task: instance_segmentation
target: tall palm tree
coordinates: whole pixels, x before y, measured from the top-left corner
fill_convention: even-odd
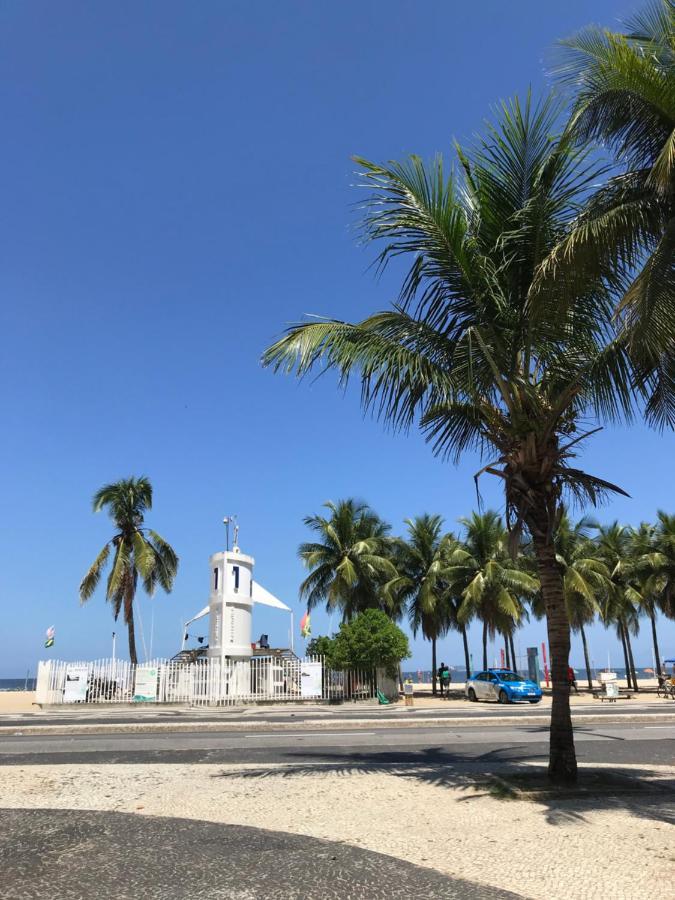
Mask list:
[[[592,691],[592,674],[585,628],[591,625],[602,609],[602,600],[606,593],[610,575],[606,565],[600,560],[597,544],[590,538],[592,530],[599,526],[591,519],[585,516],[573,525],[566,510],[561,517],[555,536],[556,558],[562,573],[564,594],[568,616],[572,630],[581,636],[588,686]],[[540,595],[533,599],[533,610],[539,619],[546,613]]]
[[[437,454],[457,460],[464,451],[477,448],[490,456],[482,471],[499,477],[504,485],[508,526],[516,547],[525,528],[531,534],[546,610],[553,679],[549,772],[553,781],[574,781],[577,773],[567,678],[570,633],[553,536],[564,492],[594,503],[606,492],[620,489],[570,463],[588,432],[587,418],[615,420],[629,415],[634,401],[634,382],[625,342],[615,336],[614,292],[620,287],[612,267],[581,282],[562,258],[546,279],[539,276],[552,251],[566,236],[597,173],[587,154],[567,137],[556,137],[559,109],[551,98],[536,106],[530,100],[502,105],[497,121],[471,149],[457,148],[460,170],[447,175],[441,157],[428,167],[418,158],[383,166],[361,160],[364,184],[372,190],[365,204],[365,236],[384,242],[379,264],[408,255],[413,259],[396,306],[352,325],[335,319],[299,323],[264,353],[263,363],[302,375],[318,368],[336,369],[344,383],[354,371],[360,373],[363,402],[396,429],[418,422]],[[574,278],[577,289],[570,300],[569,282]]]
[[[656,527],[643,522],[634,534],[631,548],[633,556],[634,578],[637,582],[637,589],[640,595],[642,607],[650,619],[656,669],[658,675],[662,674],[660,652],[656,624],[656,617],[659,610],[669,618],[675,618],[675,516],[659,510],[657,514],[657,522]]]
[[[604,270],[609,259],[628,276],[620,312],[630,350],[643,379],[656,372],[656,387],[647,406],[647,414],[660,425],[675,423],[675,408],[673,335],[675,331],[675,82],[675,3],[671,0],[651,0],[644,9],[627,22],[625,34],[591,26],[561,44],[561,59],[556,73],[575,93],[569,131],[579,142],[598,142],[614,154],[618,170],[595,193],[570,234],[548,261],[552,273],[564,257],[587,277],[589,269]]]
[[[653,570],[656,577],[654,587],[657,591],[658,603],[661,610],[668,618],[675,619],[675,516],[661,510],[657,512],[657,524],[654,538],[657,555],[653,561]]]
[[[656,674],[660,676],[662,672],[656,620],[658,611],[663,595],[664,584],[659,575],[663,566],[663,557],[659,552],[656,537],[656,527],[650,523],[642,522],[637,529],[632,529],[630,542],[631,564],[630,579],[640,597],[640,606],[650,620]]]
[[[334,503],[330,501],[323,505],[329,512],[329,516],[313,515],[305,517],[304,524],[317,535],[315,541],[302,543],[298,549],[298,555],[310,573],[300,586],[300,598],[306,601],[309,610],[324,602],[328,611],[338,610],[345,621],[367,608],[383,608],[389,611],[384,591],[384,585],[397,574],[390,557],[391,542],[388,536],[391,527],[382,521],[366,503],[352,498]]]
[[[440,515],[425,514],[405,521],[408,532],[407,538],[397,541],[394,558],[397,575],[386,586],[395,606],[404,605],[407,609],[409,621],[414,635],[421,631],[425,639],[431,641],[432,661],[432,692],[436,694],[437,640],[448,631],[451,624],[451,609],[447,601],[447,583],[443,578],[449,546],[455,542],[453,536],[442,534],[443,520]]]
[[[458,615],[459,622],[465,622],[475,616],[481,619],[483,624],[483,669],[488,667],[487,650],[487,636],[494,637],[496,633],[506,634],[525,616],[521,597],[535,594],[538,589],[538,581],[523,570],[510,554],[508,536],[499,515],[490,510],[480,514],[474,512],[469,519],[459,519],[466,531],[461,545],[450,553],[446,576],[454,590],[461,589],[462,603]]]
[[[111,603],[116,621],[121,611],[128,631],[129,655],[132,663],[137,663],[133,607],[139,576],[146,591],[151,597],[158,585],[167,593],[171,592],[177,572],[179,560],[174,550],[158,533],[144,526],[144,514],[152,508],[153,490],[149,479],[131,477],[104,486],[93,496],[93,511],[97,512],[106,509],[115,526],[115,534],[105,545],[80,584],[79,592],[82,603],[88,600],[95,592],[112,550],[114,555],[106,587],[106,600]]]
[[[632,581],[633,567],[631,556],[632,529],[615,522],[605,526],[598,526],[598,546],[599,556],[606,566],[609,573],[609,580],[606,587],[606,595],[602,611],[602,618],[606,625],[614,624],[623,649],[628,686],[632,686],[635,691],[639,690],[636,675],[632,649],[631,634],[636,635],[639,630],[639,612],[641,597]]]

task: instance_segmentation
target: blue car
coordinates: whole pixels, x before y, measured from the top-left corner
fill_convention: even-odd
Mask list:
[[[470,701],[485,700],[493,700],[503,703],[510,703],[518,701],[537,703],[541,701],[542,695],[541,688],[532,681],[524,678],[513,671],[495,668],[484,671],[472,676],[467,680],[465,690],[466,695]]]

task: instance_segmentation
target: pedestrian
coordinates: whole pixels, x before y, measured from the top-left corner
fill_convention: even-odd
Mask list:
[[[574,669],[570,666],[568,666],[567,675],[568,684],[571,691],[572,687],[576,693],[579,693],[576,679],[576,675]]]
[[[449,669],[443,661],[438,670],[438,678],[440,685],[440,691],[441,697],[443,696],[444,688],[449,689],[450,674]]]
[[[442,685],[445,689],[446,694],[446,698],[449,698],[449,690],[451,679],[451,673],[449,667],[445,666],[445,667],[442,673]]]

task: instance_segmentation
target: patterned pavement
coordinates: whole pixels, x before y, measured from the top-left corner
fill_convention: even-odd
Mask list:
[[[13,809],[0,811],[0,866],[3,900],[138,900],[288,900],[464,900],[518,900],[520,895],[454,878],[387,856],[340,843],[242,826],[223,825],[194,820],[78,810]]]

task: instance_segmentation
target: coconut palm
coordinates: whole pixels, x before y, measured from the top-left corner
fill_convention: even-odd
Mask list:
[[[353,499],[347,499],[334,503],[329,501],[323,505],[329,512],[328,516],[312,515],[304,518],[304,524],[314,532],[317,539],[312,542],[304,542],[299,546],[298,555],[310,573],[300,586],[299,593],[309,610],[324,602],[328,611],[339,610],[344,622],[367,608],[384,608],[390,611],[383,586],[397,574],[390,557],[391,542],[388,536],[390,529],[365,502]]]
[[[637,529],[632,530],[630,543],[631,567],[630,580],[640,597],[640,606],[649,619],[651,628],[656,673],[659,677],[662,673],[656,621],[660,603],[663,597],[664,581],[659,577],[663,564],[663,557],[658,550],[656,540],[656,527],[650,523],[642,522]]]
[[[152,508],[153,490],[149,479],[131,477],[104,486],[93,496],[93,510],[97,512],[106,509],[115,526],[115,534],[104,546],[82,581],[79,590],[81,603],[87,601],[95,592],[112,550],[113,560],[106,587],[106,600],[111,603],[116,621],[121,611],[128,631],[129,652],[131,663],[137,663],[134,618],[134,602],[139,576],[146,592],[152,597],[158,584],[167,594],[172,590],[178,567],[179,560],[174,550],[158,533],[144,526],[144,514]]]
[[[490,510],[480,514],[474,512],[470,518],[459,520],[466,530],[462,543],[450,553],[445,574],[453,590],[461,590],[462,602],[458,612],[458,622],[465,623],[474,616],[481,619],[483,624],[483,669],[488,667],[487,650],[488,636],[494,638],[496,632],[507,636],[512,628],[520,622],[525,615],[522,597],[535,594],[539,586],[537,580],[522,569],[510,554],[508,536],[500,517],[496,512]]]
[[[566,236],[597,173],[585,152],[566,137],[555,137],[560,108],[550,99],[534,106],[529,99],[524,106],[516,100],[500,109],[497,122],[468,150],[457,148],[460,171],[447,174],[441,157],[428,167],[417,157],[383,166],[361,160],[364,184],[372,190],[365,202],[365,236],[384,243],[379,264],[408,255],[413,259],[396,306],[353,325],[339,320],[315,320],[297,325],[264,353],[264,364],[302,375],[317,369],[336,369],[344,383],[354,372],[360,373],[363,403],[397,429],[418,422],[436,454],[456,460],[466,451],[477,448],[490,456],[482,471],[499,477],[505,488],[507,521],[515,547],[520,543],[523,528],[530,532],[546,609],[553,678],[549,776],[558,782],[577,778],[567,676],[570,636],[561,574],[557,564],[553,536],[564,492],[590,503],[617,487],[571,464],[584,437],[587,418],[614,420],[629,415],[634,399],[634,379],[624,340],[614,335],[614,292],[621,286],[611,267],[582,281],[560,258],[554,273],[538,277],[551,252]],[[571,300],[569,284],[577,285]]]
[[[447,561],[448,550],[456,542],[452,535],[442,535],[443,520],[441,516],[425,514],[405,521],[408,533],[406,538],[395,542],[394,562],[397,572],[397,576],[388,583],[387,590],[395,607],[405,606],[412,631],[415,637],[420,629],[425,639],[431,641],[432,661],[432,692],[436,694],[437,640],[450,629],[452,618],[452,609],[447,600],[447,583],[443,576]]]
[[[599,142],[615,154],[618,170],[593,196],[574,228],[548,261],[551,274],[564,259],[575,266],[587,278],[589,270],[604,271],[610,259],[627,277],[621,315],[630,349],[643,380],[656,373],[656,384],[647,408],[648,415],[660,425],[675,423],[675,358],[673,342],[675,331],[675,94],[675,3],[671,0],[652,0],[643,11],[627,22],[625,34],[590,26],[572,39],[562,41],[558,77],[575,93],[569,131],[580,142]]]
[[[657,602],[662,612],[670,619],[675,619],[675,515],[671,515],[659,510],[657,514],[657,523],[654,537],[655,549],[658,555],[653,559],[653,570],[656,577],[654,587],[657,592]]]
[[[591,667],[585,628],[593,623],[596,617],[601,611],[610,575],[606,566],[600,559],[597,545],[591,538],[591,532],[599,526],[591,519],[585,516],[573,525],[566,510],[561,516],[555,537],[556,558],[562,574],[565,601],[572,630],[581,636],[588,686],[592,690]],[[534,613],[540,619],[546,611],[539,594],[532,603]]]
[[[623,649],[628,686],[632,684],[635,691],[639,690],[636,675],[632,649],[631,634],[637,635],[639,628],[639,612],[642,599],[633,580],[633,564],[631,556],[632,530],[615,522],[605,526],[598,526],[598,555],[607,568],[609,575],[601,616],[606,626],[614,624]]]

